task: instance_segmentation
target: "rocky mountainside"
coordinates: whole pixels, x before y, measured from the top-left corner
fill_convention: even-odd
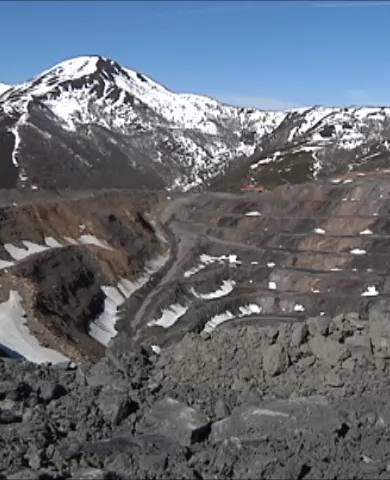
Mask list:
[[[104,187],[168,189],[183,191],[204,188],[237,190],[246,185],[262,184],[269,187],[285,182],[294,183],[359,169],[370,169],[387,162],[390,137],[390,108],[333,108],[313,107],[277,112],[229,106],[207,97],[190,94],[174,93],[143,74],[123,67],[110,59],[97,56],[75,58],[63,62],[21,85],[0,85],[0,188],[100,188]]]

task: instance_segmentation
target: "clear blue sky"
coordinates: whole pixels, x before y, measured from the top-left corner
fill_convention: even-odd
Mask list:
[[[112,1],[30,2],[0,2],[0,82],[15,83],[28,79],[56,63],[73,56],[88,54],[101,54],[112,58],[127,66],[148,74],[173,90],[208,94],[229,102],[254,105],[266,108],[282,108],[288,106],[315,104],[335,105],[354,104],[390,104],[390,4],[386,2],[368,1],[259,2],[196,1],[120,2]]]

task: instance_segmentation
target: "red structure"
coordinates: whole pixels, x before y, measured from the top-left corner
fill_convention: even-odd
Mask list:
[[[265,192],[266,190],[262,185],[258,184],[247,184],[241,186],[240,190],[244,192]]]

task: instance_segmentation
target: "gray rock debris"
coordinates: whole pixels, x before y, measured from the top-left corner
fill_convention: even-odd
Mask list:
[[[135,478],[221,478],[225,479],[280,478],[390,478],[388,454],[390,447],[387,428],[390,424],[390,362],[383,354],[387,336],[374,329],[378,347],[371,349],[369,322],[361,319],[354,313],[330,319],[327,329],[309,329],[306,322],[262,328],[255,325],[216,330],[206,341],[196,334],[188,334],[184,340],[163,348],[160,357],[150,355],[143,349],[132,348],[104,359],[94,366],[82,365],[74,368],[34,365],[24,361],[0,359],[0,474],[7,478],[83,478],[93,480],[113,478],[124,480]]]

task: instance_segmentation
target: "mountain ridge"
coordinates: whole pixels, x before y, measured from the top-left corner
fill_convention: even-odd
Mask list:
[[[268,111],[225,104],[207,96],[174,92],[142,73],[129,69],[106,57],[96,55],[77,57],[61,62],[27,82],[0,91],[0,141],[5,147],[1,160],[6,179],[0,187],[35,188],[99,188],[108,187],[131,188],[137,187],[185,191],[217,187],[224,189],[227,182],[237,190],[248,184],[263,183],[270,186],[288,181],[299,182],[344,171],[371,154],[387,158],[390,135],[390,107],[304,107],[282,111]],[[285,170],[294,174],[279,175]]]

